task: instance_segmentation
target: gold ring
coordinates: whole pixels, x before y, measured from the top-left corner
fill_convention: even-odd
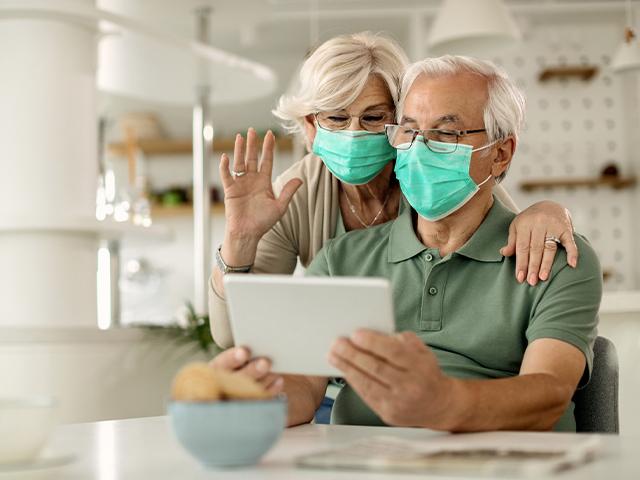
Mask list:
[[[550,235],[545,237],[545,243],[551,243],[560,244],[561,242],[559,238],[552,235]]]

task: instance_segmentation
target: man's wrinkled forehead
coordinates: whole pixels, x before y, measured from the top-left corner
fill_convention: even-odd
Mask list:
[[[412,123],[429,124],[429,128],[446,125],[453,127],[462,127],[482,121],[484,109],[487,99],[487,91],[486,80],[476,75],[468,74],[460,74],[438,77],[429,77],[423,74],[418,76],[411,86],[405,98],[402,110],[401,123]]]

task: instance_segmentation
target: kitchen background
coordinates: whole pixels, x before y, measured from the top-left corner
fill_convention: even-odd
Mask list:
[[[102,120],[101,152],[102,186],[114,215],[151,226],[101,240],[96,308],[103,332],[89,327],[89,321],[70,321],[63,333],[49,329],[50,321],[18,320],[25,307],[0,310],[0,365],[22,365],[18,375],[12,367],[0,366],[0,374],[8,379],[3,389],[58,391],[65,399],[62,415],[65,422],[162,412],[162,393],[176,365],[193,355],[186,347],[174,347],[170,341],[149,336],[144,330],[118,328],[135,324],[173,324],[185,317],[184,305],[193,299],[193,212],[189,202],[192,183],[191,144],[191,106],[100,94],[95,105],[96,116]],[[522,34],[522,40],[476,53],[504,67],[525,91],[528,103],[527,125],[505,185],[521,209],[545,198],[560,202],[571,211],[577,231],[585,235],[599,254],[604,271],[606,293],[601,314],[601,333],[615,340],[621,363],[622,431],[640,432],[640,416],[633,407],[640,395],[640,279],[640,255],[638,251],[640,192],[635,180],[640,174],[638,138],[640,131],[640,74],[614,72],[610,66],[628,21],[627,4],[620,1],[540,0],[505,1]],[[366,30],[385,32],[398,40],[413,61],[430,55],[427,41],[440,1],[300,0],[239,1],[97,0],[97,6],[188,38],[195,37],[194,9],[211,5],[209,44],[273,68],[278,84],[267,96],[214,103],[211,111],[215,152],[211,161],[212,201],[211,249],[220,243],[225,223],[217,167],[220,151],[231,151],[233,136],[251,126],[262,132],[270,128],[280,133],[275,168],[277,175],[305,154],[299,139],[286,138],[271,111],[278,97],[289,89],[301,60],[312,47],[337,34]],[[16,291],[15,276],[5,274],[0,292]],[[98,407],[77,407],[73,395],[94,399]],[[6,255],[5,272],[23,268]],[[226,84],[213,84],[213,91],[224,100]],[[15,250],[16,237],[5,233],[3,242]],[[98,197],[98,215],[104,215],[105,198]],[[109,279],[109,273],[120,270],[119,280]],[[640,20],[639,1],[631,9]],[[7,28],[0,17],[0,36]],[[88,286],[81,295],[93,295]],[[45,363],[45,372],[35,366]]]

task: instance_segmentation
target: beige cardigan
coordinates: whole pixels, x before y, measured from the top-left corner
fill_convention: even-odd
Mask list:
[[[293,274],[299,257],[302,266],[307,267],[326,242],[335,236],[338,221],[340,217],[338,180],[328,171],[321,159],[309,153],[277,178],[274,183],[274,192],[278,196],[284,185],[292,178],[301,178],[304,182],[294,196],[284,216],[270,231],[265,234],[259,243],[253,273]],[[209,279],[209,307],[212,335],[218,345],[225,348],[232,346],[233,342],[228,320],[225,300],[214,290],[212,278]],[[506,191],[499,184],[493,192],[510,210],[519,211]]]

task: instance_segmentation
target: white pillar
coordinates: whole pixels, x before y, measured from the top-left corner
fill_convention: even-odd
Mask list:
[[[68,228],[70,224],[89,224],[95,217],[95,193],[97,172],[96,123],[96,30],[59,19],[38,19],[0,18],[0,208],[0,326],[96,326],[96,235],[87,228],[82,231]],[[81,4],[94,3],[90,0],[79,0]]]

